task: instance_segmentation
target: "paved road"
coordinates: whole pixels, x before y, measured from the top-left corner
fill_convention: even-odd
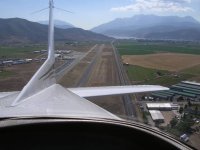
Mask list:
[[[101,54],[104,47],[104,44],[103,44],[99,46],[96,46],[95,49],[96,53],[94,57],[90,63],[87,67],[83,74],[81,78],[76,85],[77,87],[81,87],[86,85],[92,72],[93,68],[95,65],[97,61],[100,57],[101,55],[99,54]]]
[[[114,46],[113,47],[113,42],[110,44],[112,44],[113,50],[115,56],[116,64],[117,68],[120,81],[121,85],[128,85],[130,84],[129,81],[128,77],[124,69],[123,65],[121,61],[120,56],[118,52]],[[122,96],[125,109],[126,114],[129,120],[130,119],[135,119],[137,116],[135,107],[136,107],[132,102],[132,100],[131,95],[125,95],[123,96]]]

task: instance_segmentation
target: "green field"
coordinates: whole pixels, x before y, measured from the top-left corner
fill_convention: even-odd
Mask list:
[[[9,71],[0,71],[0,79],[3,79],[14,75],[16,73]]]
[[[172,73],[169,72],[164,70],[159,70],[148,68],[143,67],[139,66],[135,66],[129,65],[130,66],[126,66],[127,73],[130,80],[134,82],[136,82],[140,84],[154,84],[168,86],[179,83],[181,81],[186,80],[190,78],[194,77],[194,75],[183,73],[178,74],[178,76],[173,76]],[[158,77],[157,72],[160,72],[161,74],[161,76],[159,76]]]
[[[156,78],[157,74],[158,69],[157,71],[156,69],[152,69],[139,66],[134,66],[130,65],[126,67],[128,75],[131,80],[140,81],[144,81],[151,80],[155,78]],[[166,71],[161,71],[159,70],[162,74],[166,74],[168,72]]]
[[[176,53],[194,54],[199,55],[200,53],[200,44],[198,43],[186,42],[170,42],[164,41],[160,42],[150,41],[144,41],[126,40],[124,41],[120,40],[115,43],[115,45],[119,51],[120,55],[141,55],[159,53],[167,52]],[[180,72],[176,73],[177,75],[178,76],[174,76],[172,72],[167,71],[148,68],[143,67],[139,66],[133,66],[129,65],[131,66],[126,66],[126,70],[130,80],[134,82],[136,82],[140,84],[156,84],[168,86],[178,83],[181,81],[190,79],[194,77],[199,77],[200,75],[200,67],[199,65],[194,67],[183,70]],[[158,71],[165,75],[160,76],[156,75]]]
[[[140,55],[157,53],[162,52],[182,53],[189,54],[200,54],[200,44],[196,44],[178,43],[158,42],[139,42],[134,41],[130,42],[118,42],[118,44],[116,44],[116,46],[119,51],[120,55]]]
[[[0,49],[0,58],[4,57],[8,58],[10,57],[15,58],[20,57],[22,58],[28,56],[26,55],[31,56],[34,54],[32,52],[36,50],[46,49],[46,47],[42,46],[18,46],[8,47],[10,46],[5,47],[1,46]]]
[[[164,76],[156,79],[150,80],[144,83],[147,84],[154,84],[158,85],[169,86],[179,83],[179,82],[187,80],[195,76],[188,74],[179,74],[179,77],[168,76]]]
[[[43,49],[47,49],[48,46],[45,44],[35,44],[25,45],[21,44],[23,45],[4,46],[0,46],[0,59],[3,58],[23,58],[27,57],[32,58],[38,55],[39,54],[33,54],[33,51],[38,51]],[[79,42],[75,44],[72,43],[74,42],[65,42],[67,43],[59,42],[55,42],[55,49],[71,49],[79,51],[82,51],[87,50],[92,46],[98,42]]]
[[[198,75],[199,77],[200,73],[200,65],[198,65],[193,67],[192,67],[181,71],[181,72],[193,75]]]

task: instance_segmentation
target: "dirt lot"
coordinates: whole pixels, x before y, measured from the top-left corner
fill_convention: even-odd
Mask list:
[[[26,64],[14,65],[9,67],[5,67],[4,70],[11,73],[12,75],[7,76],[3,77],[0,78],[0,91],[18,91],[22,89],[30,79],[37,70],[42,64],[44,62],[31,62],[33,63]],[[87,52],[93,45],[82,45],[72,46],[64,44],[57,44],[57,49],[69,49],[74,50],[80,52]],[[46,54],[33,54],[31,53],[32,58],[37,58],[46,57]],[[65,61],[56,61],[55,65],[56,67],[62,64]],[[28,53],[25,55],[29,58],[30,53]],[[80,74],[79,69],[73,71],[77,72]],[[75,81],[73,80],[72,80],[69,78],[70,81]],[[74,77],[72,74],[72,78]],[[79,67],[82,68],[82,66]]]
[[[18,91],[22,89],[31,78],[33,75],[43,63],[44,62],[33,62],[26,64],[14,65],[7,67],[4,68],[4,71],[7,71],[12,73],[13,74],[8,77],[2,78],[0,78],[0,91]],[[55,66],[55,67],[60,65],[64,62],[62,61],[56,61]]]
[[[166,126],[171,123],[169,122],[175,117],[175,113],[174,115],[173,111],[163,111],[161,112],[164,118],[165,122],[160,125],[162,126]]]
[[[134,65],[136,65],[144,67],[158,69],[163,70],[174,71],[178,71],[195,66],[199,64],[200,64],[200,55],[181,54],[175,53],[158,53],[158,54],[140,55],[126,55],[122,56],[122,58],[124,63],[128,63]]]
[[[189,138],[189,142],[187,143],[195,147],[196,149],[200,149],[200,133],[199,132],[195,132],[197,133],[193,133]]]
[[[13,72],[13,75],[7,78],[0,79],[0,91],[18,91],[22,89],[25,84],[29,81],[33,74],[34,74],[41,64],[42,63],[31,63],[29,64],[13,65],[14,66],[6,67],[5,70],[8,71]]]

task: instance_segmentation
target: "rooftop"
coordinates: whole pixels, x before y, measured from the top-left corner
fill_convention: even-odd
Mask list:
[[[200,86],[200,83],[189,81],[182,81],[182,83],[192,84],[195,85]]]
[[[161,108],[171,108],[171,103],[148,103],[146,104],[148,108],[153,108],[151,107],[156,108],[154,107]]]
[[[161,112],[156,110],[150,110],[149,112],[153,120],[164,120],[164,118]]]

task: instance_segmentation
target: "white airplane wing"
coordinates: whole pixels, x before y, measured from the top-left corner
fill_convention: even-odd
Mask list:
[[[130,85],[126,86],[111,86],[93,87],[86,87],[72,88],[68,88],[68,90],[69,90],[77,95],[79,95],[81,97],[89,97],[98,96],[115,95],[123,94],[134,93],[149,92],[154,91],[165,90],[169,90],[168,88],[156,85]]]
[[[12,92],[0,92],[0,99],[3,98],[4,98],[11,95],[18,93],[20,93],[18,91],[14,91]]]
[[[67,117],[74,118],[78,117],[82,118],[86,117],[86,118],[90,117],[91,118],[102,118],[117,119],[119,120],[120,118],[109,112],[89,101],[77,95],[66,89],[58,84],[54,84],[54,85],[40,91],[40,92],[25,99],[16,105],[15,106],[11,106],[13,99],[14,101],[17,95],[9,96],[5,98],[0,99],[0,118],[15,117]]]

